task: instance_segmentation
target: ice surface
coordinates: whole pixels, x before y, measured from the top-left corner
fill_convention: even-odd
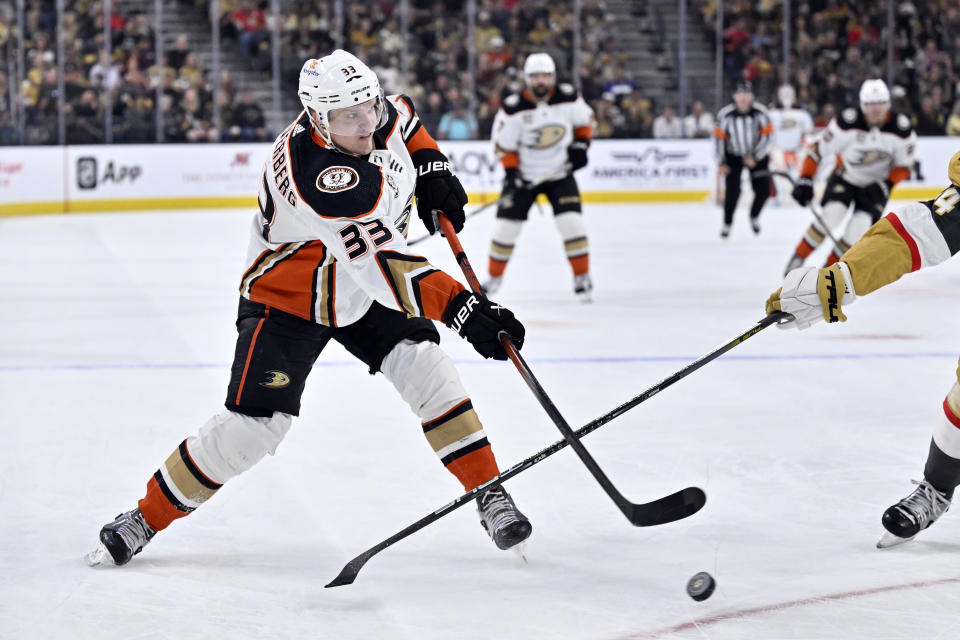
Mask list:
[[[960,523],[951,513],[908,545],[877,551],[881,512],[912,489],[957,363],[960,269],[953,263],[913,275],[846,308],[851,322],[793,333],[770,328],[585,439],[586,445],[621,491],[634,501],[648,501],[692,484],[708,492],[707,507],[687,520],[651,529],[632,528],[568,449],[507,483],[519,506],[535,523],[526,566],[488,541],[471,506],[457,511],[372,559],[352,587],[322,588],[350,558],[459,495],[459,484],[443,469],[422,437],[418,422],[383,377],[372,377],[337,346],[324,353],[308,383],[303,412],[277,453],[227,485],[211,502],[162,533],[126,567],[91,569],[82,563],[101,525],[136,503],[150,475],[180,441],[221,408],[235,336],[233,321],[251,211],[73,215],[0,219],[0,425],[0,638],[297,638],[504,639],[779,638],[953,638],[960,632]],[[498,297],[528,325],[524,355],[572,427],[585,425],[758,321],[809,216],[800,208],[767,206],[760,237],[754,237],[741,210],[729,241],[720,241],[717,206],[587,205],[595,303],[579,305],[552,218],[532,211]],[[561,438],[510,364],[481,361],[456,335],[441,329],[504,468]],[[461,237],[476,269],[483,274],[493,218],[489,212],[473,217]],[[711,599],[697,604],[684,593],[688,577],[706,569],[719,583]],[[459,274],[444,241],[436,237],[416,247],[449,272]]]

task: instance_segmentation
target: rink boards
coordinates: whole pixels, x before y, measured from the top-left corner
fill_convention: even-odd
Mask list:
[[[54,147],[0,147],[0,216],[47,213],[241,207],[254,206],[260,171],[270,151],[270,143],[232,144],[99,145]],[[584,201],[602,203],[658,202],[704,202],[712,199],[717,182],[713,140],[623,140],[595,140],[589,151],[589,165],[576,173]],[[489,141],[441,141],[441,146],[450,159],[472,202],[482,204],[498,197],[503,172]],[[893,198],[912,200],[933,197],[945,180],[945,163],[958,148],[955,138],[926,137],[918,139],[917,162],[910,179],[895,189]]]

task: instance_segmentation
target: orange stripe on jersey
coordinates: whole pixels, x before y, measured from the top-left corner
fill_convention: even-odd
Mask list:
[[[910,174],[910,170],[904,167],[895,167],[889,172],[888,178],[894,185],[908,178]]]
[[[517,151],[508,151],[503,153],[501,157],[501,163],[505,169],[515,168],[519,168],[519,157]]]
[[[589,272],[589,256],[587,255],[569,258],[569,261],[575,275],[581,275]]]
[[[911,256],[911,271],[917,271],[921,265],[921,259],[919,249],[916,242],[906,230],[903,224],[895,214],[892,212],[885,217],[890,223],[898,234],[903,240],[909,249]]]
[[[142,513],[147,524],[155,530],[159,531],[167,527],[172,521],[186,516],[189,512],[181,511],[168,500],[153,476],[147,483],[147,492],[144,498],[138,501],[138,506]]]
[[[725,131],[718,127],[714,127],[714,136],[721,139],[725,140],[727,139],[727,135]]]
[[[415,135],[414,134],[406,144],[407,149],[410,154],[421,149],[428,148],[439,150],[439,146],[432,136],[427,132],[425,127],[421,126]]]
[[[768,125],[762,128],[760,132],[760,135],[768,135],[772,133],[774,129],[774,128],[773,124],[768,124]]]
[[[254,332],[250,343],[237,393],[235,400],[235,404],[240,405],[241,397],[245,382],[245,380],[259,333],[265,321],[266,317],[269,317],[269,306],[265,311],[265,317],[260,319]]]
[[[314,320],[314,288],[317,269],[326,259],[326,248],[320,240],[307,243],[273,265],[249,284],[249,299],[287,312],[307,320]]]
[[[801,177],[813,178],[817,171],[818,164],[811,156],[807,156],[804,160],[801,170]]]
[[[489,444],[457,459],[447,465],[447,469],[461,481],[466,491],[470,491],[499,474],[499,470],[491,448]]]
[[[436,271],[422,278],[419,282],[421,304],[424,317],[434,320],[441,321],[444,312],[452,299],[466,288],[443,271]]]
[[[573,133],[575,138],[592,139],[592,127],[589,125],[579,127],[575,128]]]

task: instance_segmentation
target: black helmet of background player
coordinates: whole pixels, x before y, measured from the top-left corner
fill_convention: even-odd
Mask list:
[[[960,151],[957,151],[951,158],[948,165],[948,176],[951,183],[952,184],[960,188]]]
[[[540,52],[531,54],[526,58],[523,69],[524,78],[527,87],[537,98],[543,98],[554,88],[556,80],[556,69],[554,61],[549,54]]]
[[[859,94],[860,108],[868,126],[879,126],[886,122],[889,114],[891,103],[890,93],[885,82],[880,79],[868,79],[863,82]]]
[[[754,97],[752,86],[750,82],[742,81],[737,84],[733,97],[734,102],[738,111],[744,113],[750,109],[753,103]]]

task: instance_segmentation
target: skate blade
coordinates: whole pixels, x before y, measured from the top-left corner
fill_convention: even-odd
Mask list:
[[[529,564],[528,560],[526,556],[526,542],[522,542],[510,548],[510,549],[517,557],[521,563],[525,566]]]
[[[877,548],[882,549],[889,548],[913,540],[915,537],[903,538],[897,536],[885,530],[877,544]]]
[[[109,553],[103,544],[99,543],[96,548],[84,555],[84,559],[88,566],[94,567],[104,564],[109,560],[113,563]]]

